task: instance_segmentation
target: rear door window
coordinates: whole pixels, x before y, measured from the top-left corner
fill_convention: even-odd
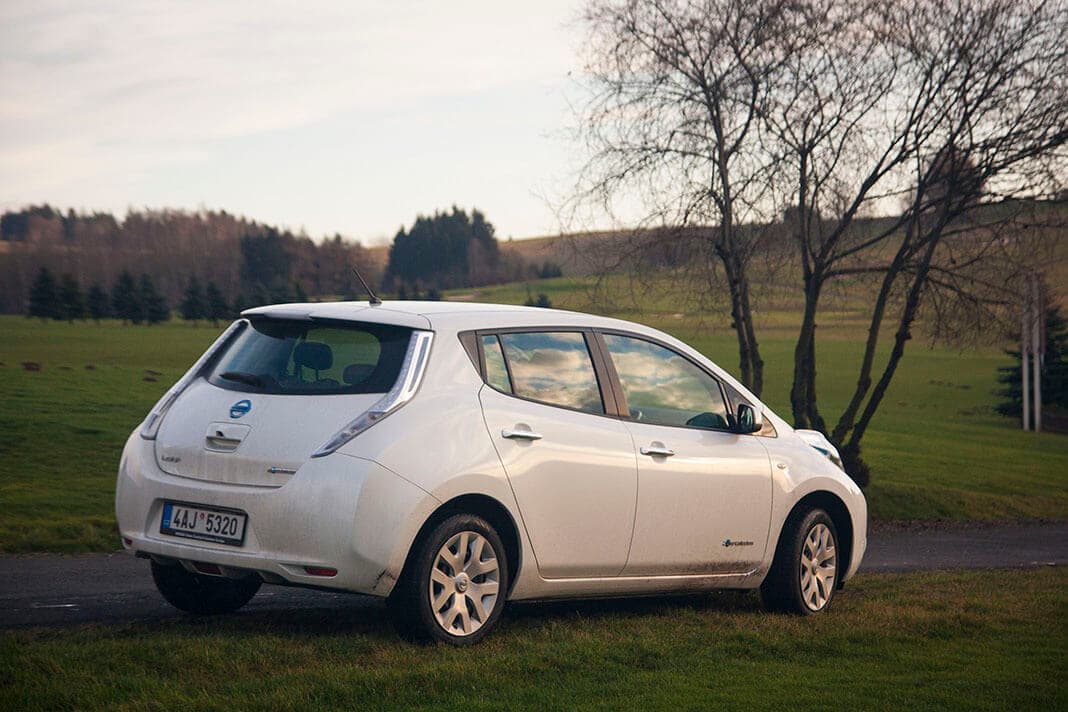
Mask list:
[[[527,333],[505,333],[499,335],[515,395],[532,400],[602,415],[605,411],[592,360],[584,335],[579,332],[531,332]],[[487,360],[487,378],[491,370]]]
[[[274,394],[344,394],[388,392],[396,380],[410,339],[411,329],[387,325],[304,321],[260,318],[252,320],[216,360],[208,378],[213,385],[232,390]]]
[[[486,365],[486,382],[495,389],[507,393],[512,393],[511,381],[507,369],[501,345],[497,336],[493,335],[482,336],[483,351]]]

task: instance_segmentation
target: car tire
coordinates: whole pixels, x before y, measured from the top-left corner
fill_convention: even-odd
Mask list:
[[[172,605],[182,611],[202,615],[228,613],[238,610],[252,599],[263,582],[257,577],[235,579],[195,574],[189,572],[180,564],[162,564],[154,560],[151,564],[152,575],[156,586],[163,597]]]
[[[403,638],[415,641],[438,641],[457,646],[473,645],[483,639],[497,623],[503,610],[509,582],[506,552],[499,536],[491,524],[476,515],[458,514],[444,519],[417,542],[387,604],[394,626]]]
[[[834,596],[842,570],[842,563],[838,557],[839,548],[836,528],[832,519],[823,509],[802,506],[793,512],[784,525],[771,568],[761,587],[761,594],[765,607],[772,611],[808,615],[822,612],[828,608]]]

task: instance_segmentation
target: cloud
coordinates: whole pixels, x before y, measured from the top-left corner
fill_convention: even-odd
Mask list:
[[[338,107],[378,105],[416,96],[476,91],[504,84],[537,79],[568,71],[559,39],[525,31],[547,24],[530,20],[552,9],[512,7],[503,12],[496,3],[419,3],[393,4],[229,2],[225,3],[97,2],[75,11],[59,11],[67,4],[20,0],[6,2],[0,12],[2,114],[54,118],[57,109],[75,109],[109,117],[156,118],[154,125],[121,120],[119,128],[157,133],[162,127],[189,135],[222,135],[302,122]]]
[[[554,334],[534,334],[505,334],[502,339],[511,370],[517,395],[545,402],[593,412],[602,412],[602,404],[591,360],[582,335],[576,333]]]
[[[404,105],[420,98],[464,95],[506,86],[560,82],[575,59],[561,25],[573,13],[573,0],[536,3],[462,2],[353,3],[349,2],[187,2],[102,0],[73,4],[56,0],[6,0],[0,7],[0,186],[7,199],[47,196],[78,181],[122,178],[129,186],[158,165],[195,160],[234,139],[303,127],[347,113]]]
[[[695,415],[706,412],[714,412],[722,416],[726,414],[721,394],[712,379],[690,362],[673,352],[649,342],[625,337],[607,335],[605,339],[624,390],[628,406],[631,410],[644,409],[661,421],[681,425]]]

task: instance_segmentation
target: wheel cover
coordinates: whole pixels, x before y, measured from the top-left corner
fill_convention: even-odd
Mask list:
[[[817,523],[808,531],[802,547],[800,559],[800,588],[805,605],[812,611],[823,610],[833,593],[836,580],[837,561],[834,537],[829,527],[822,523]]]
[[[485,624],[495,609],[499,592],[499,564],[493,547],[485,537],[475,531],[463,531],[448,539],[435,556],[428,587],[429,601],[436,620],[443,630],[452,635],[463,636],[473,634]]]

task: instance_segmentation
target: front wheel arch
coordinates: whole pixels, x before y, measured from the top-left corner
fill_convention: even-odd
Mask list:
[[[841,558],[843,562],[839,576],[838,588],[844,587],[844,578],[851,564],[854,545],[854,529],[851,515],[848,508],[842,499],[830,491],[820,490],[808,494],[797,502],[783,520],[784,526],[780,532],[772,560],[783,544],[783,538],[788,535],[785,525],[800,508],[817,508],[825,510],[834,523],[838,538],[838,543],[843,551]]]

